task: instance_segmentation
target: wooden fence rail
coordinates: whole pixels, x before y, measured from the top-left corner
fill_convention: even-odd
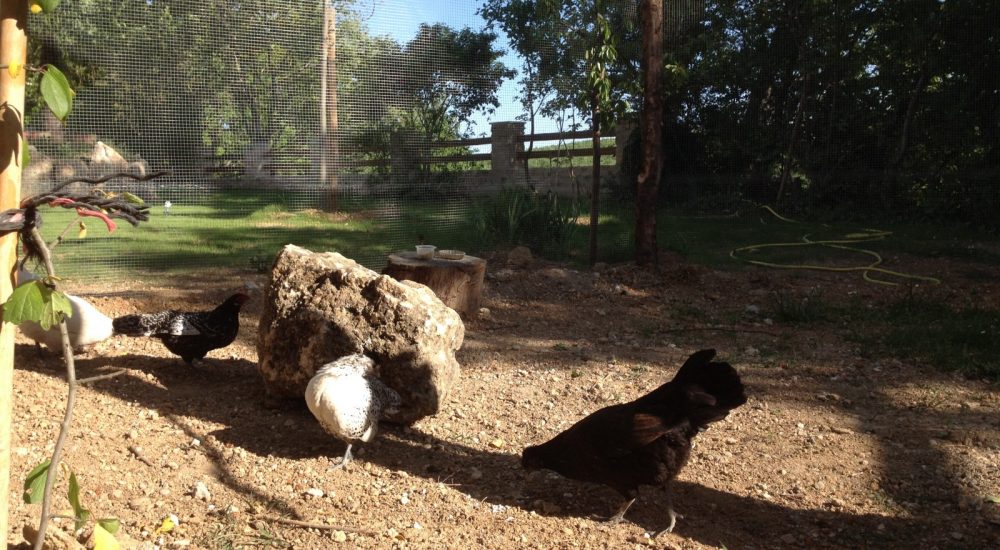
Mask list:
[[[533,147],[530,153],[524,151],[525,143],[587,139],[593,137],[589,130],[579,131],[538,133],[530,135],[523,134],[523,123],[500,122],[494,123],[492,135],[488,137],[420,142],[414,147],[409,147],[402,141],[389,145],[389,154],[374,158],[358,158],[359,155],[369,154],[377,151],[351,151],[344,148],[340,149],[344,154],[330,163],[336,168],[347,169],[370,167],[390,167],[394,163],[390,155],[393,150],[407,151],[417,149],[416,154],[405,160],[410,163],[429,164],[472,162],[490,162],[491,170],[496,173],[498,169],[509,171],[511,166],[526,159],[548,159],[592,156],[592,147],[538,150]],[[253,162],[257,170],[272,173],[294,170],[301,170],[307,166],[300,162],[291,162],[293,158],[301,158],[310,155],[309,149],[298,147],[292,150],[269,153],[263,162]],[[246,157],[237,155],[204,156],[205,173],[216,174],[241,175],[246,172]],[[428,151],[444,148],[469,148],[491,144],[492,151],[488,153],[477,153],[473,152],[442,155],[433,155]],[[601,156],[617,155],[619,145],[602,146],[599,150]],[[613,135],[620,142],[624,136]]]

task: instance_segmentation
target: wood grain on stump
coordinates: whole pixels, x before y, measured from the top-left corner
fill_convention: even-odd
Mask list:
[[[466,255],[462,260],[447,260],[439,258],[419,259],[414,251],[403,251],[388,255],[388,263],[382,273],[400,280],[409,280],[426,285],[448,306],[464,317],[475,316],[479,308],[486,266],[486,261],[480,258]]]

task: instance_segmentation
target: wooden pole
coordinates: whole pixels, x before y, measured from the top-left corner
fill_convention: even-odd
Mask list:
[[[323,46],[321,66],[320,131],[322,144],[320,174],[320,179],[323,185],[328,186],[331,210],[337,210],[338,160],[339,153],[338,132],[337,70],[336,63],[336,10],[331,1],[326,1],[324,7]]]
[[[592,175],[589,250],[589,265],[594,266],[597,260],[598,229],[599,223],[601,160],[600,154],[601,144],[600,106],[596,89],[592,93],[592,156]]]
[[[19,207],[22,167],[23,118],[25,94],[25,68],[27,43],[26,26],[29,0],[1,0],[0,5],[0,68],[0,108],[0,211]],[[0,327],[0,550],[5,550],[7,537],[10,531],[8,521],[9,509],[11,424],[13,389],[14,326],[4,321]],[[17,235],[12,233],[0,238],[0,303],[5,302],[10,295],[13,288],[17,248]],[[7,67],[14,63],[22,68],[12,77]]]
[[[643,164],[637,181],[636,228],[636,264],[641,265],[658,265],[658,250],[656,236],[656,222],[658,187],[662,164],[662,132],[663,110],[662,92],[663,46],[663,0],[641,0],[640,9],[642,21],[642,54],[644,85],[643,107],[641,121]]]

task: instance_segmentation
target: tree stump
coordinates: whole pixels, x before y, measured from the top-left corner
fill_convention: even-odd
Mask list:
[[[419,259],[414,251],[403,251],[388,255],[388,263],[382,273],[393,277],[398,280],[409,280],[426,285],[449,307],[453,309],[463,317],[475,316],[479,308],[486,266],[486,261],[477,257],[466,255],[460,260],[448,260],[440,258]]]

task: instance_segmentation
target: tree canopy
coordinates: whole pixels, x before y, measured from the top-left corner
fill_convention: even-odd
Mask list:
[[[1000,165],[1000,40],[992,26],[1000,13],[997,3],[962,0],[903,2],[873,2],[865,0],[762,0],[698,1],[666,2],[664,48],[664,143],[666,158],[664,192],[674,201],[694,199],[711,204],[737,197],[855,215],[861,210],[879,217],[929,215],[984,220],[998,205],[998,194],[991,185]],[[617,98],[639,108],[639,59],[635,2],[536,0],[486,0],[481,12],[488,21],[508,35],[512,45],[536,71],[534,94],[547,97],[550,109],[569,104],[583,108],[582,58],[599,14],[611,22],[618,55],[611,72]]]
[[[33,22],[34,64],[53,63],[64,68],[81,97],[69,128],[74,132],[95,134],[128,153],[167,163],[181,163],[205,156],[238,156],[255,144],[273,151],[304,151],[314,146],[319,126],[323,2],[278,2],[274,0],[147,2],[106,2],[82,0],[65,4],[56,16]],[[352,2],[339,2],[338,7],[337,44],[337,88],[341,127],[340,138],[348,148],[354,143],[385,144],[391,131],[406,127],[432,137],[459,137],[461,125],[476,111],[488,111],[499,105],[497,89],[513,72],[501,63],[494,33],[424,24],[406,44],[384,36],[370,36],[362,16],[352,10]],[[29,123],[37,124],[43,112],[35,104],[29,105]]]

